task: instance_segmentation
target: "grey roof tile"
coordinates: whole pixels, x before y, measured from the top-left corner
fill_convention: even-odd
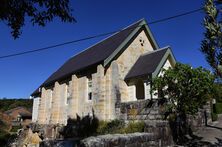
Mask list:
[[[158,49],[157,50],[141,55],[139,58],[133,66],[127,75],[126,74],[125,80],[126,80],[137,77],[148,75],[152,74],[156,69],[164,55],[169,48],[170,47],[164,47],[166,48]]]

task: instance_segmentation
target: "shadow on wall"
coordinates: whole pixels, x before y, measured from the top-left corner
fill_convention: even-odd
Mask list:
[[[91,136],[96,134],[96,131],[98,127],[99,123],[99,121],[97,117],[95,116],[94,111],[95,110],[92,110],[93,114],[91,117],[89,114],[81,118],[77,113],[77,119],[73,119],[69,118],[67,122],[67,125],[63,127],[59,133],[65,138],[79,138],[79,139]]]
[[[118,86],[115,86],[115,90],[116,100],[117,104],[119,102],[121,102],[121,94]]]

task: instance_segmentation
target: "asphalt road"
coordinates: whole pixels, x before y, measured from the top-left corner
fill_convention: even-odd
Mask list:
[[[222,147],[222,115],[221,113],[218,117],[218,120],[214,122],[207,124],[209,125],[202,128],[195,133],[195,135],[199,137],[200,138],[194,141],[195,145],[202,146],[209,146]]]

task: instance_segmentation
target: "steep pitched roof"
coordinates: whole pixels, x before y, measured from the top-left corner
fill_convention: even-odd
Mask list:
[[[125,80],[131,79],[137,77],[145,76],[148,75],[152,75],[157,76],[153,74],[158,74],[160,69],[157,67],[160,66],[161,68],[170,54],[172,59],[173,64],[175,64],[175,60],[173,55],[169,47],[164,47],[166,48],[159,49],[145,54],[140,56],[139,58],[133,66],[127,75],[126,74]]]
[[[77,72],[85,69],[93,65],[96,65],[102,63],[104,66],[108,64],[120,51],[130,40],[131,38],[135,36],[138,31],[143,27],[145,28],[145,32],[149,35],[147,36],[150,37],[150,41],[153,46],[154,50],[158,48],[158,46],[152,35],[152,34],[147,25],[146,21],[143,19],[131,25],[117,33],[98,43],[84,51],[71,58],[66,62],[55,72],[39,87],[46,86],[52,84],[56,81],[69,76]],[[32,96],[39,93],[38,89],[31,94]]]

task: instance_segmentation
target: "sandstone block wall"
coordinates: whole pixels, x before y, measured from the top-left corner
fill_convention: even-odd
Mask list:
[[[70,106],[71,108],[69,110],[69,115],[71,118],[75,118],[77,113],[78,115],[79,113],[80,101],[78,97],[79,93],[79,91],[78,87],[80,83],[79,84],[78,79],[76,75],[72,75],[71,84],[71,92],[70,96],[71,94]]]
[[[121,96],[121,101],[124,102],[135,100],[135,97],[130,97],[130,95],[134,92],[132,88],[129,88],[129,87],[124,80],[125,77],[137,60],[141,55],[150,51],[153,51],[153,48],[144,31],[142,31],[134,40],[128,47],[118,58],[116,61],[118,65],[119,71],[119,89]]]
[[[56,82],[52,88],[48,89],[43,87],[40,102],[38,114],[38,123],[43,124],[66,124],[68,117],[75,118],[77,114],[81,116],[84,116],[88,114],[92,114],[92,110],[94,110],[95,114],[99,119],[104,120],[108,120],[117,118],[116,111],[116,103],[119,102],[135,101],[136,99],[135,86],[128,86],[124,80],[126,75],[135,63],[139,57],[141,55],[148,52],[153,50],[152,46],[149,41],[144,31],[141,31],[138,35],[119,57],[111,63],[108,67],[104,68],[102,64],[97,65],[97,73],[91,73],[92,77],[92,100],[88,100],[88,79],[86,75],[82,76],[78,75],[72,75],[71,80],[63,83]],[[150,98],[149,97],[149,85],[145,85],[146,99]],[[68,95],[69,93],[71,98],[68,100]]]
[[[36,122],[38,119],[38,111],[40,102],[39,104],[40,100],[40,98],[38,97],[33,99],[33,103],[32,116],[32,122]]]
[[[52,104],[51,113],[50,122],[48,123],[52,124],[56,124],[58,123],[62,124],[66,123],[66,119],[67,115],[63,115],[65,114],[65,101],[64,97],[66,96],[66,85],[65,83],[61,84],[57,82],[56,82],[54,87],[52,96],[53,100],[51,106]]]
[[[162,120],[163,118],[163,113],[161,109],[161,106],[158,106],[158,100],[152,101],[148,99],[147,100],[143,100],[128,102],[122,102],[117,104],[116,107],[116,112],[118,119],[125,120],[125,121],[138,120]]]
[[[38,118],[38,123],[43,124],[48,122],[49,120],[49,118],[48,117],[51,112],[50,110],[49,112],[49,108],[48,105],[50,102],[50,91],[51,91],[50,89],[42,88],[41,98],[40,101],[39,110],[38,115],[39,113]]]

